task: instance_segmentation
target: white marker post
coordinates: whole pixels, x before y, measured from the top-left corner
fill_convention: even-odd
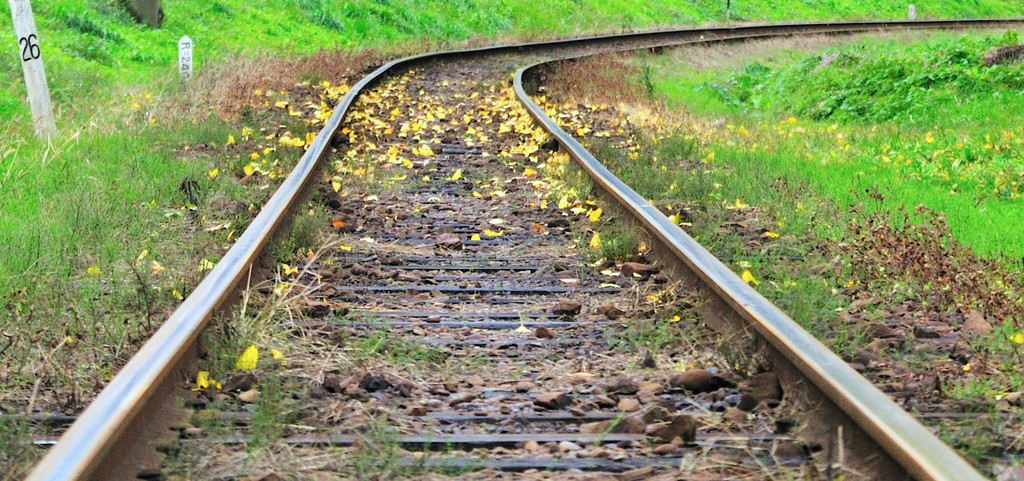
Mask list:
[[[917,18],[916,6],[914,4],[910,4],[908,7],[908,19],[911,21],[915,21]]]
[[[182,80],[187,81],[191,78],[193,71],[193,44],[191,39],[186,35],[181,38],[178,43],[179,54],[179,58],[178,62],[179,66],[179,73]]]
[[[56,136],[57,131],[42,59],[39,40],[29,0],[9,0],[15,33],[18,44],[18,54],[22,64],[36,136],[44,138]]]

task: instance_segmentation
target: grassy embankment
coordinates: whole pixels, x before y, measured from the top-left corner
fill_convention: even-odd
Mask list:
[[[644,57],[636,62],[639,83],[684,119],[686,131],[649,144],[639,157],[652,159],[654,169],[695,157],[696,163],[681,162],[672,174],[653,180],[648,166],[609,154],[614,169],[651,199],[674,203],[687,230],[739,272],[750,271],[749,282],[852,362],[878,357],[904,380],[936,375],[935,401],[977,412],[1017,411],[1017,397],[1024,387],[1021,346],[1024,342],[1024,293],[1021,282],[1024,224],[1024,131],[1021,127],[1023,63],[985,66],[985,52],[1018,41],[1015,31],[984,34],[939,33],[881,39],[828,40],[832,47],[775,45],[753,53],[745,46],[716,47],[702,52],[682,51],[671,57]],[[941,426],[945,438],[984,466],[1005,449],[1007,434],[996,425]],[[959,347],[938,349],[920,344],[931,328],[960,331]],[[908,325],[918,325],[898,344],[878,339],[879,325]],[[972,315],[980,315],[990,327],[965,324]],[[962,443],[966,431],[974,432],[975,443]]]
[[[697,222],[688,229],[740,271],[749,269],[763,292],[798,319],[833,342],[839,352],[852,352],[872,339],[859,329],[846,334],[827,321],[854,300],[870,298],[885,310],[906,301],[918,307],[925,317],[951,311],[981,311],[996,329],[973,347],[1008,363],[994,376],[965,378],[957,397],[1020,390],[1024,381],[1016,369],[1024,324],[1024,293],[1020,292],[1024,199],[1023,63],[984,66],[984,54],[994,47],[1017,43],[1015,31],[1003,34],[973,35],[934,33],[908,39],[861,39],[833,48],[770,48],[751,56],[738,46],[709,50],[701,65],[676,58],[644,58],[641,80],[673,110],[686,109],[689,126],[685,139],[676,136],[649,147],[659,163],[694,154],[701,162],[640,190],[655,199],[697,199],[697,203],[740,210],[738,206],[755,205],[758,212],[742,216],[754,227],[768,229],[767,247],[737,237],[714,222]],[[644,168],[624,166],[623,175]],[[640,173],[633,176],[641,186],[646,176]]]
[[[672,106],[688,109],[700,116],[720,119],[727,124],[721,133],[709,132],[707,156],[733,159],[786,177],[805,181],[841,206],[864,203],[869,212],[921,205],[944,214],[952,226],[954,236],[982,256],[1004,256],[1013,261],[1024,255],[1024,223],[1009,221],[1020,216],[1024,191],[1024,131],[1021,127],[1021,109],[1024,105],[1024,67],[1020,64],[985,66],[983,56],[988,49],[1017,42],[1016,33],[980,38],[946,34],[931,35],[928,40],[905,47],[896,40],[859,42],[851,46],[810,54],[798,51],[771,52],[740,67],[705,70],[682,69],[655,60],[653,86]]]

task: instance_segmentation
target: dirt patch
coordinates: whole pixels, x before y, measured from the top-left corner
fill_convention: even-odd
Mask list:
[[[1018,62],[1024,59],[1024,45],[1013,45],[1000,47],[990,50],[984,54],[984,62],[986,66],[992,66],[1002,64],[1008,64]]]
[[[296,59],[292,58],[266,57],[246,58],[225,62],[210,69],[196,79],[195,108],[204,110],[211,107],[222,117],[231,121],[237,118],[243,106],[257,104],[263,97],[258,91],[276,91],[287,90],[304,81],[323,80],[333,83],[349,78],[358,77],[384,62],[387,58],[375,52],[361,51],[357,53],[336,51],[320,51],[309,56]]]

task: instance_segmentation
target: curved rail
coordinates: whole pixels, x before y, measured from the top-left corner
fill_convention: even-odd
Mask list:
[[[286,220],[290,209],[297,204],[354,100],[366,89],[392,70],[424,61],[483,54],[512,53],[571,47],[602,47],[609,51],[684,44],[686,38],[733,39],[802,34],[843,33],[893,29],[990,27],[1024,22],[1024,18],[901,22],[804,23],[672,30],[577,38],[422,54],[391,61],[359,81],[337,105],[334,112],[293,170],[243,234],[194,291],[86,409],[28,476],[27,481],[88,480],[117,446],[131,446],[133,439],[123,439],[145,408],[172,380],[174,371],[193,349],[199,334],[216,311],[229,303],[239,283],[259,260],[262,248]],[[798,353],[828,351],[805,332],[794,333],[785,314],[761,297],[674,225],[649,206],[637,204],[636,213],[653,229],[676,241],[679,254],[687,257],[693,269],[711,280],[722,282],[719,295],[762,325],[762,334],[775,339],[776,347]],[[848,399],[836,401],[843,408],[860,414],[855,418],[876,427],[879,432],[902,434],[894,438],[882,437],[877,441],[887,449],[897,449],[907,436],[922,436],[913,440],[926,446],[917,453],[900,454],[898,459],[923,479],[948,480],[984,479],[909,416],[875,411],[882,408],[902,413],[890,400],[888,405],[873,397],[883,396],[877,389],[868,403]],[[828,376],[829,372],[852,371],[840,359],[821,357],[825,365],[811,365],[813,357],[795,357],[793,362],[822,380],[835,393],[857,393],[875,390],[865,379]],[[602,175],[602,184],[630,200],[638,195],[615,178],[569,136],[561,141]],[[527,105],[533,104],[521,89],[521,70],[516,78],[516,88]],[[928,464],[944,460],[937,468]]]
[[[556,139],[600,187],[639,220],[642,225],[682,260],[692,273],[709,287],[832,401],[850,417],[911,475],[918,480],[969,481],[987,479],[913,417],[783,312],[760,294],[643,197],[615,176],[572,136],[559,127],[526,92],[522,83],[523,73],[546,63],[542,62],[518,69],[513,80],[517,96],[537,122]],[[705,40],[690,43],[699,44],[722,40]]]

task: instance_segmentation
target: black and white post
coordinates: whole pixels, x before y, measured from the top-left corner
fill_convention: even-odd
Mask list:
[[[192,40],[186,35],[181,38],[178,43],[179,56],[178,57],[179,72],[180,76],[183,81],[188,81],[191,77],[193,73],[193,48],[194,46]]]
[[[18,44],[18,55],[21,60],[36,135],[43,138],[56,136],[57,130],[42,59],[40,43],[29,0],[9,0],[15,34]]]

